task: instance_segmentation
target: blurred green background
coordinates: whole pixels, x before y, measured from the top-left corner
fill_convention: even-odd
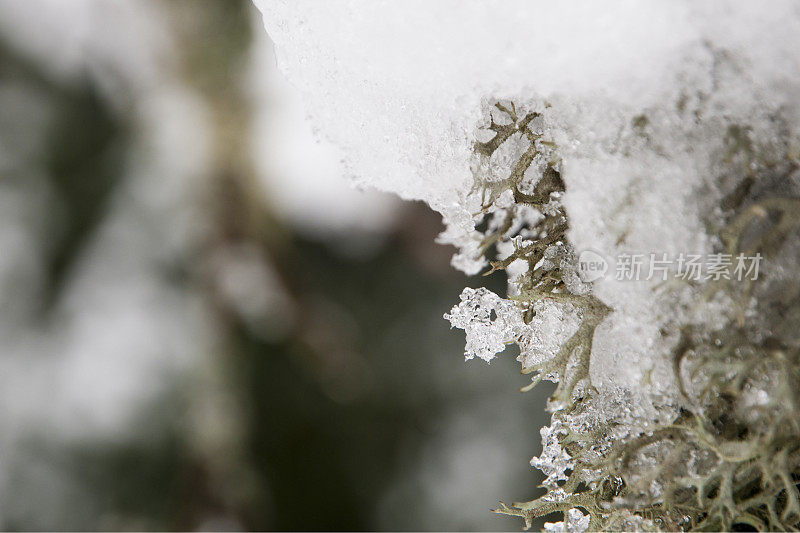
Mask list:
[[[535,496],[541,477],[526,464],[540,449],[538,430],[544,423],[545,387],[524,395],[517,391],[525,382],[511,353],[491,364],[462,361],[463,332],[451,331],[443,317],[466,284],[504,291],[503,277],[468,279],[448,266],[451,250],[433,243],[441,227],[439,217],[423,206],[348,188],[336,149],[315,142],[300,103],[276,70],[258,12],[245,0],[30,0],[0,0],[0,485],[0,528],[8,530],[230,530],[519,530],[520,522],[488,512],[497,502]]]

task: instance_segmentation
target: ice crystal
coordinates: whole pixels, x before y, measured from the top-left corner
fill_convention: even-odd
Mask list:
[[[551,523],[544,523],[544,530],[551,533],[581,533],[588,530],[590,521],[590,516],[581,512],[578,508],[573,508],[568,510],[566,520],[561,522]]]
[[[485,288],[474,289],[466,287],[461,294],[461,303],[453,307],[449,314],[445,314],[444,318],[450,321],[451,326],[465,330],[466,336],[465,359],[471,359],[476,356],[488,362],[492,360],[496,354],[503,351],[507,344],[514,342],[522,336],[526,327],[522,319],[521,313],[514,303],[499,296]]]
[[[563,448],[559,441],[559,435],[565,435],[568,431],[557,421],[550,426],[544,427],[540,430],[542,441],[543,450],[539,457],[534,457],[531,461],[531,465],[539,469],[547,476],[543,483],[544,486],[552,490],[557,488],[558,482],[567,480],[567,476],[566,471],[573,469],[575,465],[570,456]]]

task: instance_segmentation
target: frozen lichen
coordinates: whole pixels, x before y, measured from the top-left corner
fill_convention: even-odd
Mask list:
[[[524,345],[518,337],[524,373],[536,373],[532,385],[545,378],[560,384],[547,407],[554,413],[551,426],[542,430],[543,452],[530,463],[544,473],[547,493],[537,500],[501,507],[498,512],[521,516],[529,526],[533,518],[561,512],[565,521],[545,524],[548,530],[568,531],[576,506],[587,510],[585,528],[637,530],[666,529],[725,529],[744,524],[761,529],[782,529],[800,526],[800,495],[796,485],[800,471],[800,415],[793,383],[800,378],[800,354],[797,336],[787,330],[779,341],[773,335],[782,322],[776,315],[765,330],[768,301],[782,300],[787,309],[800,305],[795,297],[783,298],[768,290],[772,274],[737,284],[728,276],[708,275],[688,285],[674,278],[670,285],[635,275],[630,278],[631,287],[613,283],[586,283],[580,278],[573,249],[570,211],[551,201],[535,201],[536,188],[547,181],[547,171],[562,174],[565,161],[552,151],[531,195],[519,193],[519,167],[535,160],[524,152],[506,168],[511,177],[504,183],[481,175],[479,165],[475,180],[486,211],[497,213],[498,182],[513,192],[514,202],[539,210],[540,215],[521,225],[488,224],[480,238],[497,245],[489,273],[526,263],[509,274],[509,292],[529,329]],[[784,266],[796,260],[795,232],[800,226],[800,199],[770,197],[770,183],[799,188],[800,175],[788,149],[790,136],[768,138],[761,147],[749,146],[748,172],[762,175],[761,191],[750,190],[733,205],[720,189],[728,174],[742,171],[723,157],[716,167],[724,176],[710,175],[692,189],[725,205],[705,221],[705,227],[719,232],[706,240],[716,259],[725,253],[770,254],[784,283],[798,284],[797,275],[788,276]],[[731,129],[696,122],[681,133],[695,142],[703,140],[705,150],[695,149],[698,167],[712,168]],[[559,336],[542,303],[559,307],[558,325],[572,324],[567,335]],[[519,124],[516,104],[496,104],[511,116],[511,124]],[[569,196],[569,172],[552,192]],[[619,293],[602,292],[614,308],[593,294],[612,287]],[[626,229],[616,242],[615,252],[632,232]],[[764,335],[771,337],[775,351],[765,351]],[[642,202],[643,216],[652,215],[651,203]],[[530,357],[533,352],[546,346],[546,357]],[[507,221],[516,209],[504,203]],[[632,198],[624,201],[629,209],[638,210]],[[540,137],[530,138],[531,153]],[[488,156],[476,145],[477,158]],[[624,149],[615,157],[630,158]],[[697,226],[705,219],[696,211]],[[719,140],[713,132],[725,132]]]
[[[754,153],[738,162],[729,157],[731,128],[720,115],[668,124],[664,112],[651,110],[647,143],[635,134],[608,150],[606,156],[627,164],[663,150],[654,139],[693,149],[691,183],[666,159],[651,168],[680,190],[680,202],[719,203],[721,208],[686,212],[659,233],[639,224],[664,207],[655,205],[661,192],[633,188],[616,201],[612,195],[603,201],[629,211],[617,227],[607,221],[574,229],[571,215],[586,216],[587,207],[570,200],[572,176],[566,157],[580,158],[583,148],[560,148],[558,128],[573,131],[554,107],[500,101],[488,106],[486,127],[494,135],[476,135],[474,184],[466,202],[476,206],[470,239],[461,241],[462,249],[478,250],[490,265],[486,273],[508,272],[508,300],[492,293],[483,310],[461,303],[449,316],[452,326],[466,329],[468,354],[495,356],[509,344],[517,344],[523,373],[535,375],[527,389],[546,378],[559,384],[547,407],[554,413],[551,426],[542,430],[543,452],[530,463],[544,473],[547,493],[535,501],[501,506],[498,512],[522,516],[528,525],[533,518],[561,512],[565,520],[547,527],[567,531],[572,508],[586,509],[586,527],[633,530],[725,528],[744,523],[767,529],[793,527],[800,523],[795,504],[800,448],[786,442],[800,439],[800,423],[789,383],[800,365],[797,351],[765,353],[762,339],[782,323],[777,316],[766,326],[755,288],[769,286],[772,274],[763,273],[762,283],[735,283],[730,276],[707,275],[689,283],[667,272],[661,279],[644,275],[647,264],[621,281],[609,275],[587,283],[580,277],[573,240],[595,232],[607,256],[627,254],[626,240],[655,251],[659,245],[706,249],[713,259],[742,252],[771,255],[784,283],[799,281],[784,270],[797,256],[790,234],[800,226],[798,199],[770,197],[770,182],[798,188],[800,175],[789,151],[790,133],[763,138],[761,146],[743,145]],[[761,190],[752,189],[732,204],[729,173],[762,174]],[[782,122],[775,113],[755,102],[748,121]],[[605,184],[580,182],[599,198],[618,177],[607,175]],[[632,132],[643,127],[644,119],[628,110]],[[798,346],[797,336],[786,331],[780,346]],[[776,357],[784,359],[784,376],[778,376]],[[782,461],[778,467],[769,462],[776,452]],[[503,142],[513,142],[513,148],[502,152]],[[487,345],[492,349],[475,353],[475,347]],[[481,289],[468,289],[466,295],[482,294]],[[780,298],[790,309],[797,301]]]
[[[796,264],[800,255],[799,158],[800,17],[793,2],[704,4],[691,2],[586,4],[508,2],[502,10],[481,2],[335,2],[313,9],[303,1],[258,0],[275,43],[280,66],[304,94],[321,134],[341,146],[355,181],[426,201],[442,214],[445,227],[438,241],[456,247],[452,264],[468,274],[508,274],[507,296],[469,288],[446,318],[467,333],[466,357],[490,360],[510,345],[518,346],[522,372],[533,377],[526,389],[545,379],[559,382],[547,408],[553,413],[543,452],[533,463],[547,474],[547,494],[539,500],[500,506],[499,512],[523,517],[529,526],[534,518],[561,513],[564,519],[551,528],[579,527],[621,530],[729,529],[746,525],[758,529],[800,528],[799,478],[800,304]],[[766,264],[758,281],[647,275],[654,261],[632,262],[635,255],[730,254],[762,254]],[[608,262],[603,275],[590,280],[581,277],[577,258],[588,250]]]

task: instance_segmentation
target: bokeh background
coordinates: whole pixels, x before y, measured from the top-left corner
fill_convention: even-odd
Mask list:
[[[519,530],[521,522],[488,512],[498,501],[534,497],[541,478],[527,463],[538,451],[546,387],[520,395],[524,380],[511,353],[492,363],[463,362],[463,332],[450,331],[442,318],[465,285],[503,290],[503,277],[467,279],[449,266],[450,249],[433,243],[441,222],[427,207],[349,188],[337,149],[316,141],[297,95],[276,71],[270,42],[249,0],[0,0],[0,529],[9,530],[227,530]]]

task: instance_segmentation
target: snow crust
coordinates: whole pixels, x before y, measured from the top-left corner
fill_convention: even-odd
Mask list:
[[[522,92],[548,98],[556,94],[585,99],[603,97],[613,102],[639,108],[662,104],[674,89],[678,73],[689,69],[705,70],[704,60],[709,44],[744,58],[754,78],[766,85],[780,85],[797,79],[799,36],[796,4],[788,1],[771,2],[768,8],[745,2],[642,2],[631,0],[595,2],[531,2],[516,0],[502,2],[339,0],[254,0],[264,15],[265,26],[275,44],[278,67],[302,95],[320,135],[342,149],[348,171],[356,183],[398,193],[405,198],[422,199],[441,211],[456,205],[471,183],[468,169],[475,124],[480,120],[480,99],[489,96],[505,97]]]

